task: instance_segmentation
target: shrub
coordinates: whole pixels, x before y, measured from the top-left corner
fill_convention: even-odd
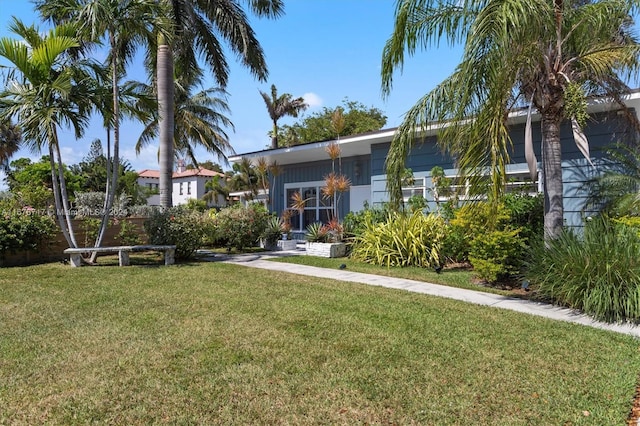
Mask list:
[[[352,256],[356,259],[379,265],[394,266],[407,266],[436,267],[441,265],[441,257],[440,253],[442,241],[444,237],[445,224],[443,219],[436,215],[425,215],[420,212],[415,212],[410,215],[395,213],[389,214],[385,223],[376,223],[371,217],[364,221],[364,231],[361,235],[356,237],[353,247]]]
[[[599,320],[614,321],[640,321],[640,241],[640,237],[634,228],[617,224],[604,217],[597,217],[586,223],[581,236],[567,229],[558,238],[547,242],[547,247],[542,243],[534,245],[530,259],[526,264],[525,277],[537,288],[541,295],[545,296],[562,305],[581,310]]]
[[[3,203],[0,207],[0,256],[6,252],[14,252],[24,250],[36,250],[46,241],[54,236],[56,228],[53,218],[49,216],[37,214],[28,210],[22,209],[15,209],[8,205]]]
[[[623,216],[621,217],[612,219],[616,224],[623,225],[633,229],[640,235],[640,217],[636,216]]]
[[[197,249],[201,247],[205,231],[205,217],[200,213],[186,210],[180,207],[173,207],[173,208],[161,210],[154,210],[149,217],[144,223],[144,228],[150,244],[161,245],[176,245],[176,259],[186,259],[191,258]]]
[[[386,205],[381,208],[371,208],[366,204],[364,209],[358,212],[350,212],[344,217],[343,224],[344,232],[347,238],[360,235],[364,230],[366,226],[365,223],[384,223],[390,213],[390,211]]]
[[[84,247],[93,247],[98,235],[100,228],[101,223],[101,219],[96,218],[84,217],[81,222],[80,227],[84,233]]]
[[[238,250],[257,245],[259,239],[264,232],[266,228],[269,215],[263,205],[255,203],[247,207],[237,204],[223,209],[218,212],[215,219],[216,233],[218,237],[217,240],[229,247],[234,247]]]
[[[204,213],[208,208],[206,201],[199,199],[189,198],[186,203],[185,208],[188,210],[192,210]]]
[[[522,263],[523,254],[526,247],[523,241],[519,236],[519,229],[514,230],[497,230],[489,232],[481,236],[477,236],[470,244],[469,259],[474,268],[474,272],[478,277],[491,283],[518,274]]]
[[[133,223],[127,220],[119,220],[120,228],[119,232],[116,234],[115,239],[120,243],[124,245],[136,245],[141,243],[141,239],[138,230],[137,226]]]
[[[77,215],[81,217],[96,216],[102,216],[104,212],[105,194],[104,192],[77,192],[75,195],[75,204]],[[132,198],[126,194],[123,193],[115,197],[109,216],[120,217],[124,217],[129,215],[128,206]]]
[[[450,220],[445,239],[443,243],[443,255],[449,262],[465,262],[469,261],[469,252],[471,244],[476,237],[484,235],[488,228],[499,229],[503,229],[509,218],[508,210],[500,203],[495,210],[486,202],[481,203],[467,204],[453,210],[453,219]]]
[[[408,200],[407,204],[411,213],[418,211],[422,212],[426,209],[428,209],[428,204],[426,199],[421,195],[412,195]]]
[[[503,197],[503,202],[509,216],[507,223],[512,228],[520,228],[520,237],[527,243],[542,239],[544,234],[544,201],[543,194],[538,194],[534,196],[526,194],[508,194]]]

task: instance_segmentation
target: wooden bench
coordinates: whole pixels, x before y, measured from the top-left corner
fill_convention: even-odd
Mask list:
[[[119,253],[119,266],[129,266],[129,252],[158,251],[164,252],[165,265],[170,265],[175,263],[175,245],[134,245],[132,246],[98,247],[70,248],[65,249],[64,253],[70,255],[70,262],[73,267],[78,267],[82,265],[82,255],[95,252],[100,253]]]

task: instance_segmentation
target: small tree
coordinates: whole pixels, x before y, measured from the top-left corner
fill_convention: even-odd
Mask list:
[[[332,200],[333,204],[333,214],[331,219],[339,221],[339,204],[342,194],[350,189],[351,183],[347,176],[342,174],[341,165],[341,149],[337,143],[333,143],[327,146],[326,151],[329,155],[332,161],[332,170],[324,179],[325,184],[321,189],[324,198]],[[335,163],[338,159],[338,172],[336,172]]]
[[[274,149],[278,147],[278,120],[285,116],[297,117],[299,113],[307,109],[309,105],[305,103],[304,98],[300,97],[294,99],[291,94],[285,93],[279,96],[278,95],[276,85],[271,85],[271,95],[261,91],[259,91],[266,105],[268,112],[273,124],[271,135],[272,137],[271,148]]]
[[[290,126],[282,126],[280,133],[281,143],[289,145],[328,140],[336,138],[378,130],[385,126],[387,118],[380,109],[373,107],[367,107],[361,103],[345,99],[342,105],[334,108],[324,108],[319,112],[309,115],[301,121]]]

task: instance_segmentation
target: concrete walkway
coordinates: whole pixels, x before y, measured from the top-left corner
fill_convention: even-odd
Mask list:
[[[483,292],[440,285],[405,279],[354,272],[337,269],[331,269],[265,260],[271,258],[304,254],[304,251],[295,251],[266,252],[257,254],[223,255],[204,252],[199,253],[199,257],[206,260],[219,261],[250,267],[296,274],[385,287],[452,299],[544,317],[560,321],[564,321],[631,335],[640,338],[640,326],[628,324],[612,324],[595,321],[590,317],[573,310],[542,303]]]

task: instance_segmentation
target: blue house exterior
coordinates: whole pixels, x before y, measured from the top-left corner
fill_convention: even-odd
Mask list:
[[[242,154],[230,158],[230,162],[240,162],[244,157],[254,162],[261,157],[271,163],[275,161],[281,166],[282,172],[270,180],[270,210],[279,214],[292,205],[291,196],[296,191],[300,192],[307,201],[305,210],[302,215],[294,215],[292,221],[293,229],[302,231],[311,223],[327,220],[328,212],[331,208],[331,200],[324,199],[321,192],[325,176],[335,169],[348,177],[352,186],[338,201],[339,216],[343,217],[350,211],[360,211],[365,205],[376,206],[389,200],[386,184],[385,163],[391,142],[396,132],[394,128],[332,140]],[[595,167],[586,160],[575,144],[569,121],[561,128],[562,159],[564,190],[564,219],[567,226],[580,226],[584,217],[592,213],[583,210],[588,192],[587,181],[602,171],[604,152],[606,148],[617,142],[631,142],[636,140],[635,129],[617,105],[607,102],[595,102],[589,105],[590,119],[583,130],[588,139],[590,147],[590,157]],[[412,195],[423,195],[432,211],[436,206],[432,190],[431,171],[434,166],[443,167],[446,177],[455,177],[457,172],[454,160],[442,152],[436,143],[436,129],[428,129],[426,137],[416,142],[406,161],[406,167],[412,169],[415,180],[413,186],[404,189],[405,199]],[[512,140],[511,163],[506,167],[511,181],[506,190],[526,187],[529,192],[542,192],[541,163],[538,163],[538,178],[532,182],[524,154],[524,142],[526,111],[516,111],[509,116],[510,134]],[[534,148],[537,158],[541,159],[541,137],[539,117],[534,114],[532,127]],[[640,92],[635,92],[624,101],[629,109],[636,114],[640,111]],[[341,149],[341,158],[332,163],[325,149],[335,142]]]

